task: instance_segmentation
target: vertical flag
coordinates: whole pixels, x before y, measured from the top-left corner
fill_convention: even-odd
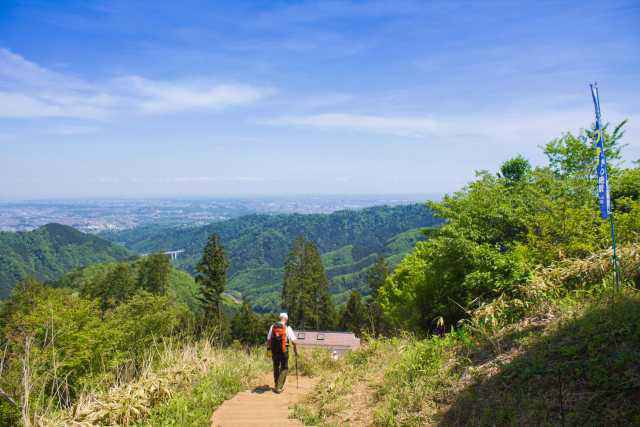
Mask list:
[[[621,276],[617,255],[615,233],[615,228],[613,214],[611,207],[608,183],[607,164],[606,160],[603,131],[601,119],[600,105],[597,84],[590,84],[592,97],[594,104],[596,118],[595,141],[596,148],[598,152],[598,164],[597,171],[599,200],[601,216],[604,219],[609,219],[611,230],[612,246],[613,256],[612,258],[615,277],[615,286],[616,290],[620,288]]]
[[[606,157],[605,153],[604,140],[601,122],[600,105],[597,84],[590,84],[591,92],[594,104],[596,118],[595,141],[596,148],[598,152],[598,164],[597,169],[598,189],[599,201],[601,216],[604,220],[609,217],[611,210]]]

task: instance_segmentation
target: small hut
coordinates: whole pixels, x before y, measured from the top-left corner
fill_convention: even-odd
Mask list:
[[[360,339],[350,332],[337,332],[315,331],[297,331],[296,334],[297,340],[296,344],[302,348],[325,348],[331,352],[334,357],[340,357],[347,351],[356,349],[360,347]]]

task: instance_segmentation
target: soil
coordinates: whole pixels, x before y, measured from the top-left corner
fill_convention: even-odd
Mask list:
[[[231,399],[224,402],[212,415],[212,427],[267,426],[304,426],[299,420],[289,419],[290,408],[302,399],[305,394],[309,393],[318,381],[318,379],[304,376],[299,376],[299,385],[296,384],[296,377],[290,373],[286,383],[284,391],[280,394],[276,394],[273,390],[273,375],[269,373],[262,377],[258,385],[252,389],[239,393]]]

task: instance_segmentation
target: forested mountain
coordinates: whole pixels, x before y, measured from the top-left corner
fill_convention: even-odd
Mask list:
[[[29,232],[0,232],[0,298],[6,297],[17,282],[29,276],[34,276],[41,280],[55,280],[66,272],[76,268],[94,264],[126,259],[134,255],[126,249],[96,236],[83,233],[71,227],[59,224],[51,223]]]
[[[423,205],[415,204],[395,207],[383,206],[354,211],[346,210],[330,214],[252,215],[199,227],[183,228],[173,228],[147,227],[119,232],[104,233],[103,237],[123,244],[135,252],[142,253],[180,249],[186,250],[177,261],[177,265],[192,273],[208,238],[213,232],[218,234],[230,260],[228,289],[233,293],[248,297],[256,309],[263,311],[278,309],[280,301],[284,261],[294,239],[301,235],[317,244],[331,282],[330,290],[339,302],[344,302],[353,288],[367,294],[366,272],[374,263],[379,253],[388,258],[390,264],[395,265],[423,236],[421,228],[439,225],[441,221],[433,217],[431,211]]]

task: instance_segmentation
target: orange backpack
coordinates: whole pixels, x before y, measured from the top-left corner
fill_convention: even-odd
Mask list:
[[[278,322],[273,325],[272,329],[271,344],[271,348],[273,353],[283,354],[286,352],[287,346],[286,326],[281,323],[282,322]]]

